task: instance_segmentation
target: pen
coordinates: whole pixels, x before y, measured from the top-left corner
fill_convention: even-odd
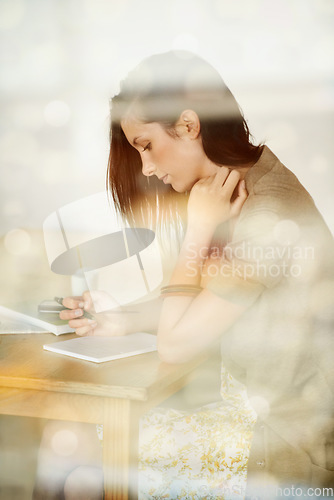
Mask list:
[[[122,314],[135,314],[139,313],[139,311],[131,310],[125,310],[127,311],[121,310],[110,310],[108,311],[102,311],[105,313]],[[69,308],[66,308],[63,304],[63,298],[61,297],[54,297],[54,300],[58,303],[63,306],[63,310],[73,310]],[[94,316],[89,313],[85,311],[84,312],[83,316],[89,319],[96,319]]]
[[[58,303],[63,306],[63,310],[71,310],[71,309],[64,306],[63,303],[63,298],[61,297],[54,297],[54,300]],[[83,316],[89,319],[95,319],[94,316],[89,313],[85,311],[83,312]]]

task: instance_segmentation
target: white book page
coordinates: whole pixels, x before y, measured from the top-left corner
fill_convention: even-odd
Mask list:
[[[132,356],[157,350],[156,336],[146,333],[138,332],[127,336],[105,337],[98,337],[94,336],[82,337],[77,338],[45,345],[42,347],[46,350],[65,355],[99,363],[115,359]]]
[[[60,335],[74,331],[68,324],[66,321],[60,320],[59,315],[55,314],[39,314],[37,308],[37,304],[22,303],[13,306],[15,307],[13,308],[0,305],[0,318],[3,318],[4,322],[7,320],[13,323],[14,328],[17,330],[20,326],[14,327],[20,323],[26,325],[26,329],[18,333],[31,333],[39,331],[40,332],[51,332],[56,335]],[[5,331],[0,331],[0,333],[5,333]],[[8,329],[7,325],[5,329]],[[12,331],[7,333],[13,333]]]
[[[35,333],[47,333],[50,331],[24,322],[15,320],[11,320],[7,318],[0,318],[0,334],[12,334]]]

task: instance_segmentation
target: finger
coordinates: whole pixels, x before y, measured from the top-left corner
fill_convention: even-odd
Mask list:
[[[240,183],[239,181],[238,190],[238,195],[236,199],[232,202],[231,207],[231,214],[232,216],[239,215],[240,211],[248,196],[248,194],[244,180],[243,179]]]
[[[84,303],[83,308],[88,311],[89,310],[93,308],[93,304],[92,297],[90,291],[84,291],[82,296]]]
[[[80,306],[83,307],[83,297],[81,296],[68,296],[70,297],[65,297],[62,302],[64,306],[70,309],[76,309],[80,307]]]
[[[237,170],[232,170],[229,174],[225,181],[224,186],[224,191],[227,196],[231,197],[240,179],[240,174]]]
[[[78,308],[76,309],[67,309],[60,311],[59,315],[61,320],[68,320],[82,316],[84,312],[83,309]]]
[[[245,180],[243,179],[242,181],[241,179],[238,185],[238,196],[242,196],[246,195],[246,197],[248,196],[248,192],[246,186]]]
[[[214,177],[214,179],[213,181],[215,185],[222,186],[225,182],[230,173],[230,170],[226,167],[220,167],[219,170]]]
[[[71,319],[69,322],[69,326],[74,329],[85,327],[93,328],[97,326],[97,322],[95,320],[91,320],[86,318],[81,318],[77,319]]]
[[[93,328],[90,326],[84,326],[86,327],[81,327],[76,329],[75,333],[79,336],[89,336],[94,335],[94,328]]]

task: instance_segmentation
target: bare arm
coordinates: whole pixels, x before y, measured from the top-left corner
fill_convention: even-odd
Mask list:
[[[67,297],[63,300],[63,304],[70,309],[64,310],[59,314],[61,318],[69,321],[69,326],[75,329],[77,335],[82,336],[94,335],[103,336],[125,335],[131,333],[142,331],[152,333],[156,333],[160,316],[162,303],[160,299],[154,299],[149,301],[116,308],[116,312],[100,313],[95,313],[94,310],[92,296],[102,295],[103,300],[113,302],[113,299],[104,292],[91,292],[85,291],[82,296]],[[84,309],[94,315],[94,319],[89,319],[83,316]],[[115,306],[114,302],[111,306]]]
[[[185,237],[170,284],[201,285],[201,271],[207,255],[215,229],[221,223],[239,214],[243,204],[248,196],[243,183],[239,183],[239,174],[235,171],[230,172],[223,166],[216,175],[196,183],[191,192],[188,207],[188,226]],[[162,360],[173,363],[184,362],[199,353],[219,339],[223,331],[233,324],[236,319],[243,313],[246,307],[229,302],[204,289],[196,298],[179,296],[165,298],[160,319],[158,331],[158,350]],[[231,202],[232,194],[238,184],[238,196]]]
[[[218,339],[224,329],[231,325],[242,312],[242,308],[224,301],[205,289],[195,300],[190,297],[171,297],[162,301],[158,299],[146,303],[120,308],[123,312],[96,314],[96,321],[82,317],[84,310],[94,313],[93,303],[90,292],[85,292],[82,297],[66,297],[62,303],[71,310],[63,311],[60,315],[62,319],[69,320],[69,325],[75,329],[78,335],[123,335],[137,331],[147,331],[154,332],[158,329],[158,350],[162,359],[171,362],[182,362],[195,355]],[[235,171],[230,172],[226,167],[220,167],[217,175],[198,181],[192,190],[188,206],[188,228],[170,283],[175,284],[200,284],[202,266],[206,258],[216,227],[221,223],[238,214],[247,196],[244,185],[239,183],[237,197],[231,202],[232,195],[239,181],[239,174]],[[138,314],[126,313],[128,309],[137,310]],[[114,301],[111,297],[105,296],[101,300]],[[103,310],[114,308],[116,304],[112,304]]]

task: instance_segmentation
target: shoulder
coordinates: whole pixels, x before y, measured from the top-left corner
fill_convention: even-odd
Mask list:
[[[248,172],[246,185],[248,189],[249,195],[236,222],[230,246],[239,245],[242,241],[252,247],[272,248],[282,245],[293,245],[303,249],[312,247],[315,255],[319,261],[332,263],[333,259],[329,256],[334,250],[334,240],[322,216],[318,210],[311,196],[291,171],[282,164],[269,148],[265,147],[260,159]]]
[[[262,154],[258,161],[249,171],[246,177],[246,185],[249,190],[250,196],[270,195],[274,198],[284,199],[286,202],[290,202],[292,197],[296,197],[304,199],[307,203],[314,205],[312,197],[298,179],[295,174],[284,165],[267,146],[264,146]]]
[[[241,218],[257,215],[261,213],[274,213],[278,219],[292,219],[301,222],[304,220],[307,224],[313,221],[321,222],[322,218],[315,205],[314,200],[292,171],[290,171],[274,154],[274,153],[265,145],[261,156],[256,164],[248,172],[245,179],[247,188],[249,195],[245,203],[241,214]]]

